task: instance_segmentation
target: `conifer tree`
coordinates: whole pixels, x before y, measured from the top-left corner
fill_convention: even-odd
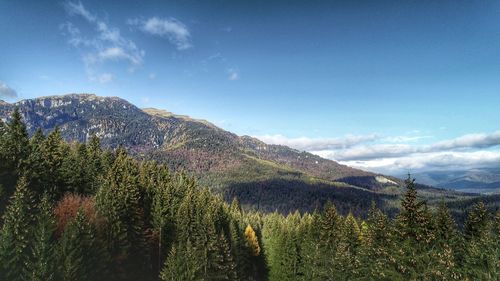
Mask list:
[[[483,202],[479,202],[473,206],[472,210],[468,213],[467,218],[464,225],[464,233],[467,238],[471,239],[475,237],[481,237],[487,229],[489,220],[489,216],[485,206]]]
[[[324,206],[324,211],[321,217],[320,223],[321,227],[320,232],[321,239],[321,243],[328,248],[333,249],[338,240],[340,233],[341,219],[337,212],[335,207],[330,201]]]
[[[245,245],[243,237],[242,238],[243,230],[239,226],[237,221],[233,219],[230,223],[229,228],[230,233],[231,251],[232,254],[235,258],[237,275],[239,279],[243,279],[249,275],[248,270],[249,258],[249,254]]]
[[[60,198],[65,191],[64,188],[64,180],[61,173],[61,168],[67,151],[65,152],[67,145],[63,141],[59,128],[57,126],[46,138],[43,142],[40,148],[44,159],[43,165],[46,170],[44,179],[43,180],[43,190],[53,197],[56,200]]]
[[[302,237],[301,249],[301,255],[302,259],[300,272],[302,272],[303,276],[301,280],[305,281],[309,280],[314,281],[320,280],[320,274],[318,268],[320,256],[320,245],[319,241],[320,233],[320,216],[316,211],[311,215],[304,215],[302,222],[302,233],[300,237]]]
[[[7,128],[6,130],[6,126],[2,119],[0,119],[0,138],[2,138],[6,132]]]
[[[245,236],[247,245],[250,250],[252,256],[257,256],[259,255],[261,250],[260,247],[257,236],[250,224],[246,226],[245,232]]]
[[[43,194],[43,181],[46,176],[47,178],[46,172],[47,173],[44,163],[43,155],[41,150],[41,146],[45,139],[45,137],[42,132],[41,129],[37,129],[33,136],[31,138],[29,142],[29,150],[30,152],[26,162],[25,173],[29,179],[29,188],[40,198]]]
[[[500,271],[497,267],[499,263],[498,258],[498,248],[495,247],[495,238],[494,224],[483,202],[476,203],[468,214],[464,226],[464,233],[467,243],[467,252],[465,257],[464,266],[465,274],[473,280],[494,280],[500,275]]]
[[[55,241],[54,234],[56,226],[52,210],[52,206],[47,195],[44,195],[41,201],[36,219],[36,223],[33,235],[33,241],[31,248],[32,255],[28,266],[29,276],[28,280],[35,281],[52,281],[56,280],[55,271],[56,267],[55,260],[56,256],[54,251],[55,247]]]
[[[219,250],[222,256],[221,270],[224,274],[224,280],[234,281],[239,280],[238,278],[237,265],[233,255],[231,251],[230,245],[224,234],[220,233],[218,237],[218,241],[217,243],[219,246]]]
[[[339,216],[335,207],[331,202],[327,202],[324,208],[324,211],[321,216],[320,223],[320,250],[318,267],[318,273],[321,279],[330,278],[337,278],[336,273],[338,269],[338,265],[335,264],[335,261],[338,245],[340,238],[342,222],[342,218]]]
[[[31,235],[33,219],[32,208],[34,204],[33,196],[32,192],[28,190],[26,178],[21,177],[4,215],[4,221],[0,236],[0,263],[1,269],[0,274],[1,280],[11,280],[9,281],[25,280],[28,276],[27,267],[29,263]]]
[[[349,213],[344,220],[341,229],[341,235],[338,248],[335,254],[335,262],[338,266],[340,279],[351,279],[359,274],[360,261],[357,255],[358,253],[358,248],[360,244],[360,237],[361,233],[357,222],[353,215]]]
[[[26,160],[29,154],[29,139],[25,124],[23,122],[21,114],[17,106],[12,114],[10,122],[6,126],[5,131],[0,141],[0,146],[2,153],[0,153],[0,180],[3,184],[5,190],[4,191],[6,195],[10,196],[14,190],[18,179],[24,170]]]
[[[96,207],[99,215],[104,219],[103,230],[105,234],[107,247],[112,258],[116,274],[122,278],[129,278],[125,280],[143,279],[150,278],[151,268],[145,236],[145,231],[143,213],[141,206],[141,195],[137,181],[137,167],[136,162],[129,157],[124,150],[119,150],[117,156],[96,196]]]
[[[199,257],[197,255],[198,252],[194,249],[189,239],[185,244],[180,244],[174,245],[171,249],[169,254],[166,260],[165,265],[160,275],[161,280],[166,281],[189,281],[206,280],[202,274],[202,266],[199,261]]]
[[[29,153],[29,140],[27,131],[20,112],[17,106],[12,114],[11,119],[8,125],[4,141],[4,147],[5,151],[8,156],[7,160],[8,160],[14,169],[19,173],[23,164],[23,162],[27,157]]]
[[[435,226],[436,224],[435,234],[438,241],[447,242],[454,238],[456,234],[456,225],[451,215],[449,210],[446,206],[444,202],[441,202],[437,210],[435,221],[436,220]]]
[[[401,211],[397,217],[398,229],[401,239],[412,239],[418,241],[425,241],[429,239],[430,225],[430,215],[424,201],[420,201],[417,196],[417,191],[415,185],[415,179],[412,179],[409,174],[408,177],[405,181],[406,187],[406,192],[401,203]]]
[[[102,246],[97,239],[94,228],[85,216],[84,211],[80,208],[74,220],[68,223],[62,236],[59,241],[58,254],[58,280],[65,281],[82,281],[107,280],[104,269],[106,265],[106,256],[103,251]]]
[[[399,249],[395,246],[396,241],[390,219],[372,203],[372,205],[369,211],[365,227],[363,231],[361,250],[362,256],[361,255],[362,264],[361,275],[374,280],[404,280],[397,270],[397,266],[399,262],[395,257],[396,253]]]
[[[86,150],[87,159],[85,168],[88,181],[86,193],[91,194],[95,194],[98,188],[100,179],[102,175],[106,174],[105,167],[102,162],[102,156],[103,152],[101,148],[100,140],[96,135],[92,135],[91,139],[86,146],[87,152]]]

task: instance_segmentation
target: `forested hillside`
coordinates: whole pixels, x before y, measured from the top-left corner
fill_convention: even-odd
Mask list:
[[[18,108],[27,127],[28,135],[33,136],[38,128],[46,135],[58,127],[62,138],[69,142],[88,142],[94,134],[99,137],[104,149],[126,148],[130,155],[137,159],[154,160],[176,171],[184,170],[196,178],[198,182],[221,195],[230,203],[233,197],[239,197],[243,207],[266,212],[277,210],[283,214],[297,210],[310,212],[322,207],[326,202],[331,201],[336,205],[341,214],[353,213],[357,215],[366,214],[373,200],[378,206],[391,213],[397,211],[397,201],[404,183],[398,179],[351,168],[313,154],[278,145],[269,145],[257,139],[246,136],[241,137],[217,127],[209,122],[150,108],[142,110],[125,100],[115,97],[101,97],[90,94],[71,94],[70,95],[43,97],[19,101],[14,104],[0,103],[0,118],[9,121],[14,108]],[[473,197],[473,195],[420,186],[423,195],[433,203],[434,198],[445,196],[450,200]]]
[[[480,201],[469,209],[463,228],[458,228],[444,203],[434,212],[418,196],[413,179],[407,179],[405,194],[401,201],[401,210],[392,220],[373,205],[366,220],[350,214],[340,215],[333,203],[310,213],[293,212],[286,216],[281,214],[243,211],[236,198],[230,205],[186,174],[172,172],[165,166],[155,162],[134,160],[123,147],[112,150],[101,149],[99,137],[91,137],[87,143],[65,143],[58,128],[46,135],[39,130],[30,138],[20,114],[16,109],[7,124],[0,122],[0,172],[2,217],[0,235],[0,280],[61,280],[65,281],[94,280],[498,280],[500,276],[500,212],[490,213]]]

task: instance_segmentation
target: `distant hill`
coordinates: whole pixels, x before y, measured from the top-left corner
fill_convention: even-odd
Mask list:
[[[432,171],[414,174],[420,183],[434,186],[467,192],[488,193],[495,193],[500,192],[500,168],[478,168],[478,169],[451,171]]]
[[[366,210],[372,201],[393,209],[392,202],[401,192],[402,181],[396,178],[372,173],[352,168],[310,153],[279,145],[270,145],[249,136],[240,136],[224,130],[207,121],[152,108],[140,109],[127,101],[116,97],[101,97],[91,94],[69,94],[61,96],[52,96],[23,100],[13,104],[0,102],[0,118],[7,120],[15,107],[19,107],[27,125],[30,134],[40,127],[46,134],[58,126],[66,140],[71,141],[85,142],[94,134],[100,137],[104,146],[111,148],[124,146],[138,158],[153,159],[167,164],[171,169],[188,171],[196,176],[202,184],[209,186],[227,198],[238,197],[245,206],[271,211],[275,209],[285,212],[297,209],[311,210],[322,205],[329,199],[338,205],[341,212]],[[451,198],[465,196],[452,192],[421,186],[422,194],[433,198],[445,195]]]

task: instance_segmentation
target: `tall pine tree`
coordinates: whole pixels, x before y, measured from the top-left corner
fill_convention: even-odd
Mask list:
[[[30,261],[30,243],[32,235],[33,213],[34,200],[32,192],[28,189],[28,185],[25,177],[21,177],[4,215],[4,221],[0,236],[0,274],[1,280],[19,281],[24,280],[28,277],[28,265]]]

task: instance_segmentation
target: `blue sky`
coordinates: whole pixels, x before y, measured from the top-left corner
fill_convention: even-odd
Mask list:
[[[395,173],[405,170],[420,170],[482,167],[500,165],[500,109],[500,1],[190,1],[0,1],[0,98],[10,102],[39,96],[79,92],[122,97],[141,107],[155,107],[208,120],[238,134],[256,136],[269,143],[279,143],[310,151],[346,164],[372,170]]]

